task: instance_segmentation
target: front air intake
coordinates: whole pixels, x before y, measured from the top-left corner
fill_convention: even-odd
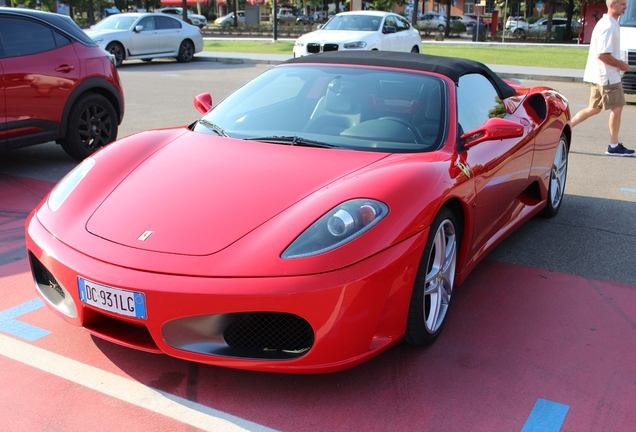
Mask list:
[[[241,313],[224,331],[224,338],[227,345],[233,348],[269,351],[279,351],[297,354],[307,352],[314,343],[314,335],[309,323],[300,317],[292,314],[268,312]]]

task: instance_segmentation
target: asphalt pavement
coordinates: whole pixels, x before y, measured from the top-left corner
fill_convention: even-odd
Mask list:
[[[535,80],[542,81],[583,82],[583,69],[549,68],[543,67],[517,66],[493,64],[488,66],[501,77],[505,79]],[[204,51],[195,55],[195,59],[199,60],[223,62],[228,63],[246,63],[279,64],[293,57],[293,54],[269,54],[249,53]],[[472,41],[439,41],[435,42],[423,42],[422,47],[422,53],[426,53],[426,46],[430,44],[465,45],[472,45]],[[531,46],[534,44],[506,44],[506,47],[526,47]],[[500,43],[479,42],[479,46],[501,46]],[[226,38],[205,38],[205,40],[229,40]],[[578,48],[583,49],[589,48],[585,45],[574,45]],[[539,44],[542,46],[551,46],[548,44]],[[243,38],[239,40],[247,40]]]

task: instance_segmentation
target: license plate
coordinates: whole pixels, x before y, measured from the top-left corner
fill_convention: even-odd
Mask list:
[[[100,309],[127,316],[143,319],[147,319],[146,310],[145,297],[144,293],[136,292],[107,286],[78,277],[78,281],[80,300],[85,303]]]

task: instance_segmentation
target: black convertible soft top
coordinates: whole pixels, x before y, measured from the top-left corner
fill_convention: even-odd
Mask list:
[[[358,65],[388,67],[438,73],[447,76],[457,84],[461,76],[471,73],[476,73],[485,76],[495,87],[499,96],[502,100],[516,94],[515,89],[506,83],[484,64],[470,60],[458,58],[409,53],[385,51],[355,51],[351,52],[335,51],[305,56],[288,60],[284,64],[301,63]]]

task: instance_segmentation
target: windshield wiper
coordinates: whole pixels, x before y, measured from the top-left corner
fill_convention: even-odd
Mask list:
[[[202,124],[208,128],[209,129],[216,133],[220,136],[226,137],[230,137],[229,136],[223,129],[216,125],[208,121],[203,119],[199,119],[198,122]]]
[[[339,146],[322,142],[307,139],[297,136],[267,136],[265,137],[257,137],[245,138],[245,140],[258,141],[273,143],[278,143],[294,145],[311,147],[328,148],[339,148]]]

